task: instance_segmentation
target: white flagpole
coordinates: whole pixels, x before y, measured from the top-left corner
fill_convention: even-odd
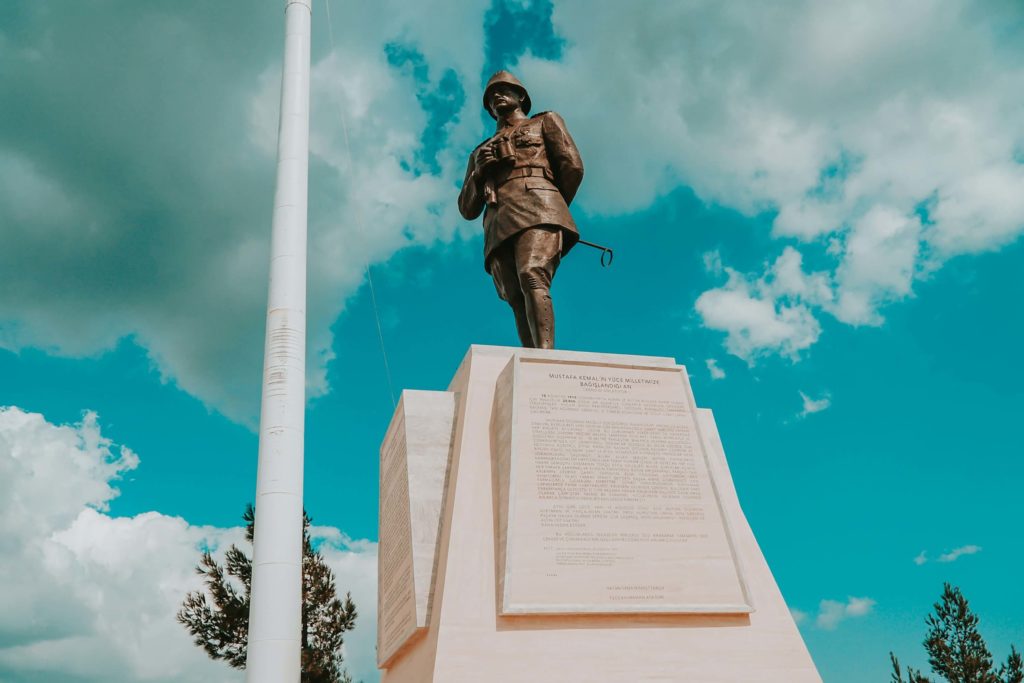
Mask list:
[[[302,516],[305,389],[307,211],[311,0],[285,0],[285,37],[276,182],[272,226],[271,253],[259,443],[254,546],[246,676],[247,683],[299,683],[301,656]]]

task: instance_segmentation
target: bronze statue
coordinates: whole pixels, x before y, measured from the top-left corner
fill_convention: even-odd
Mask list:
[[[561,258],[579,241],[578,231],[568,208],[580,185],[584,171],[580,155],[561,117],[553,112],[543,112],[530,117],[531,101],[526,88],[508,71],[499,71],[488,80],[483,96],[483,106],[497,122],[497,132],[471,153],[459,200],[459,209],[464,219],[473,220],[484,210],[484,267],[493,279],[499,296],[512,307],[521,344],[525,347],[554,349],[554,315],[550,292],[551,283]]]

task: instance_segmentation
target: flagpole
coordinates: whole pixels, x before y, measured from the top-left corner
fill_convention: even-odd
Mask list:
[[[246,673],[247,683],[299,683],[301,658],[303,466],[305,390],[307,212],[311,0],[285,0],[285,36],[276,181],[272,222],[271,252],[259,442],[254,543]]]

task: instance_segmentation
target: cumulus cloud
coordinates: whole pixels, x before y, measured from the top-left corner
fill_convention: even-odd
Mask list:
[[[926,551],[921,551],[913,560],[916,565],[920,566],[928,562],[928,559]]]
[[[609,215],[638,210],[684,184],[710,203],[774,217],[772,230],[780,245],[764,267],[743,273],[716,263],[723,280],[697,298],[696,308],[707,328],[725,333],[727,350],[749,361],[769,353],[797,359],[820,338],[822,314],[853,325],[880,325],[885,305],[913,295],[915,281],[955,255],[995,249],[1017,238],[1024,224],[1024,62],[1015,31],[1022,10],[1012,2],[981,7],[966,0],[855,3],[605,3],[599,11],[582,0],[556,3],[551,18],[563,47],[552,60],[527,50],[516,67],[537,102],[558,102],[589,162],[579,202],[588,212]],[[43,3],[21,3],[0,31],[5,106],[0,112],[0,311],[0,348],[37,347],[72,357],[100,353],[127,336],[146,348],[163,377],[237,420],[254,420],[261,361],[281,37],[280,12],[239,12],[219,3],[181,2],[169,7],[137,2],[103,11],[74,4],[55,14]],[[368,5],[335,2],[331,19],[337,49],[326,50],[325,13],[316,10],[311,147],[309,305],[309,394],[327,391],[325,367],[331,356],[330,326],[361,282],[365,267],[410,244],[429,244],[470,228],[454,215],[452,201],[468,150],[479,134],[476,88],[485,57],[485,1],[417,5],[386,0]]]
[[[724,379],[726,375],[725,371],[719,366],[717,360],[709,357],[705,362],[712,380]]]
[[[803,269],[801,253],[788,247],[761,278],[753,280],[730,268],[723,268],[729,279],[725,286],[702,293],[695,304],[707,327],[727,333],[726,350],[750,362],[767,353],[779,353],[794,360],[818,339],[821,327],[806,302],[827,302],[831,296],[826,275],[819,273],[807,274]],[[716,261],[711,260],[713,268],[719,267]]]
[[[956,255],[996,249],[1016,239],[1024,228],[1024,58],[1019,28],[1022,8],[1012,2],[980,5],[963,0],[915,0],[894,6],[881,0],[852,4],[793,1],[769,4],[673,3],[610,4],[595,13],[587,2],[557,3],[552,22],[567,42],[560,62],[527,55],[519,67],[536,100],[557,100],[582,148],[588,149],[588,180],[579,197],[589,210],[609,214],[640,209],[682,183],[706,200],[750,214],[774,214],[772,233],[789,263],[813,254],[822,272],[809,290],[795,288],[782,292],[762,285],[780,266],[775,260],[756,272],[742,274],[723,268],[728,280],[699,297],[696,308],[707,327],[725,332],[727,350],[748,360],[766,352],[795,358],[818,339],[822,313],[852,325],[879,325],[884,305],[913,295],[913,283]]]
[[[802,391],[799,392],[802,402],[802,409],[798,416],[802,418],[815,413],[822,412],[831,406],[831,399],[827,394],[818,399],[814,399]]]
[[[815,618],[815,626],[824,630],[835,630],[841,622],[850,618],[863,617],[870,613],[877,602],[871,598],[850,596],[845,602],[833,600],[822,600],[819,604],[818,612]]]
[[[136,466],[139,458],[127,448],[118,448],[102,435],[95,415],[89,413],[78,425],[60,426],[49,423],[41,415],[8,408],[0,409],[0,599],[0,677],[12,683],[45,680],[102,681],[107,682],[170,681],[183,683],[242,680],[244,675],[206,657],[174,618],[185,593],[200,588],[200,579],[193,570],[202,546],[220,553],[232,543],[244,544],[243,529],[194,526],[182,519],[151,511],[131,517],[111,517],[103,511],[118,492],[114,485],[120,475]],[[321,528],[324,552],[342,590],[351,590],[360,613],[357,629],[347,638],[348,666],[357,679],[374,680],[376,544],[348,539],[335,529]]]
[[[0,29],[0,56],[7,66],[0,78],[6,101],[0,115],[0,259],[0,349],[35,347],[73,358],[102,353],[127,336],[146,348],[163,377],[238,421],[253,422],[258,408],[283,30],[281,11],[239,12],[216,3],[182,2],[162,7],[141,3],[103,9],[69,6],[57,13],[38,3],[21,3]],[[366,264],[383,260],[403,246],[450,238],[463,222],[454,215],[452,192],[476,127],[457,125],[460,120],[477,121],[477,100],[462,101],[461,83],[477,84],[484,57],[482,25],[487,2],[458,3],[458,11],[387,0],[369,5],[334,2],[332,30],[338,49],[330,50],[323,6],[315,8],[311,132],[309,304],[309,395],[327,391],[325,367],[331,356],[330,326],[361,282]],[[424,152],[424,133],[443,149]],[[347,121],[351,158],[344,143],[343,119]],[[435,121],[439,101],[448,109]]]

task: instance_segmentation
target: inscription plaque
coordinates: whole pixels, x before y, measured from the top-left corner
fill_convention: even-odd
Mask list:
[[[684,368],[621,366],[515,357],[498,380],[493,428],[497,478],[500,607],[503,614],[564,613],[744,613],[752,610],[700,436],[694,401]]]

